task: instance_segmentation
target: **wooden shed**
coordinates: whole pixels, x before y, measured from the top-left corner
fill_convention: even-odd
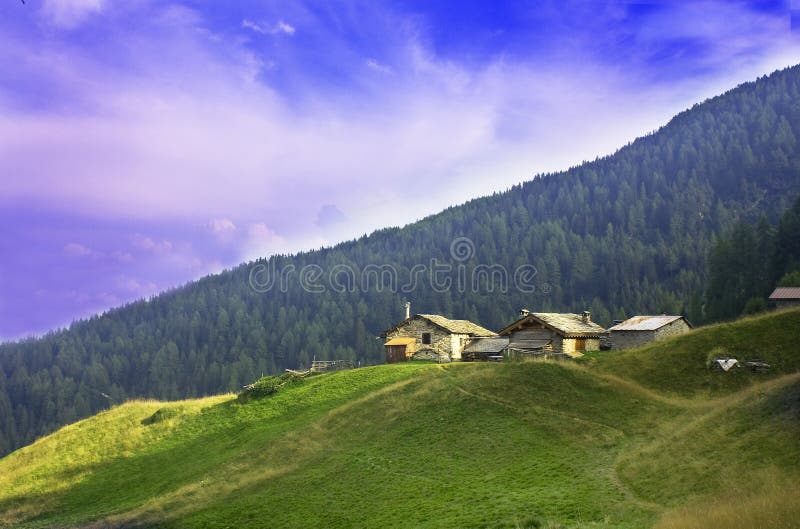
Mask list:
[[[550,355],[572,357],[582,356],[584,351],[600,350],[600,338],[608,331],[592,321],[590,312],[586,311],[581,314],[563,313],[538,313],[521,311],[522,317],[500,331],[499,335],[509,337],[509,343],[506,351],[509,356],[546,356]]]
[[[439,315],[417,314],[407,318],[398,324],[383,332],[382,336],[386,339],[386,361],[390,363],[414,359],[428,359],[440,361],[448,361],[459,360],[466,345],[476,337],[489,337],[497,335],[493,332],[467,320],[452,320]]]
[[[688,332],[693,328],[685,317],[676,315],[640,315],[635,316],[615,325],[609,329],[612,345],[612,349],[616,350],[633,348],[641,346],[653,341],[661,340],[670,337]]]
[[[386,359],[387,363],[406,361],[415,351],[415,339],[410,337],[397,337],[389,340],[384,344],[386,348]]]

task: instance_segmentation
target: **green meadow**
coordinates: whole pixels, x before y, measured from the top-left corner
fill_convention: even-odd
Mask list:
[[[577,363],[539,361],[491,364],[421,364],[385,365],[310,377],[263,398],[240,402],[234,394],[180,402],[132,401],[64,428],[0,460],[0,527],[306,528],[311,527],[570,528],[800,528],[800,311],[794,309],[698,329],[687,335],[632,351],[592,353]],[[761,374],[742,369],[727,373],[710,370],[707,362],[717,354],[768,361],[773,368]]]

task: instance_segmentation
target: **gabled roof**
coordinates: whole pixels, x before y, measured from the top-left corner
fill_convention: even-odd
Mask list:
[[[564,313],[530,313],[516,321],[499,332],[500,335],[510,334],[513,331],[524,326],[527,322],[539,322],[554,331],[566,337],[598,337],[607,332],[604,328],[590,320],[584,322],[582,314]]]
[[[785,299],[791,300],[795,299],[800,300],[800,287],[777,287],[769,297],[770,300]]]
[[[464,349],[464,353],[497,353],[506,348],[509,344],[509,337],[478,337],[470,342]]]
[[[497,336],[497,334],[474,323],[467,320],[452,320],[439,315],[421,314],[416,314],[392,327],[383,332],[385,334],[404,325],[406,323],[414,319],[424,319],[452,334],[463,334],[471,336],[484,337],[490,337]]]
[[[683,316],[677,315],[639,315],[630,318],[610,328],[609,331],[649,331],[659,329],[682,318],[691,328],[691,324]]]

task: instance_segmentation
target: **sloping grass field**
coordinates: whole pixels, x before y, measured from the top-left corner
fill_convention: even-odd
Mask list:
[[[255,527],[644,528],[800,528],[800,313],[797,309],[700,329],[690,334],[634,351],[593,353],[581,363],[417,364],[379,366],[310,377],[266,398],[240,403],[231,395],[171,403],[131,402],[64,428],[0,460],[0,527],[107,527],[242,528]],[[706,367],[710,352],[722,352],[741,359],[759,358],[773,364],[769,372],[713,372]]]

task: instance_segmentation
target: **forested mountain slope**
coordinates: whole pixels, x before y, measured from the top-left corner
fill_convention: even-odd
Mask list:
[[[0,345],[0,454],[29,442],[42,433],[130,397],[143,396],[172,399],[209,394],[236,388],[262,374],[305,364],[312,358],[355,358],[372,363],[382,360],[379,332],[402,316],[402,302],[411,300],[415,311],[471,319],[492,330],[502,327],[524,306],[538,311],[591,309],[598,322],[639,312],[686,312],[691,319],[700,320],[708,251],[715,237],[740,220],[754,221],[764,214],[773,222],[800,192],[800,67],[794,67],[744,85],[683,112],[658,131],[636,141],[610,156],[555,174],[542,175],[502,193],[478,199],[404,227],[388,229],[326,249],[249,263],[144,301],[126,306],[39,339]],[[264,268],[279,280],[270,287]],[[382,276],[385,288],[376,288],[376,278]]]

